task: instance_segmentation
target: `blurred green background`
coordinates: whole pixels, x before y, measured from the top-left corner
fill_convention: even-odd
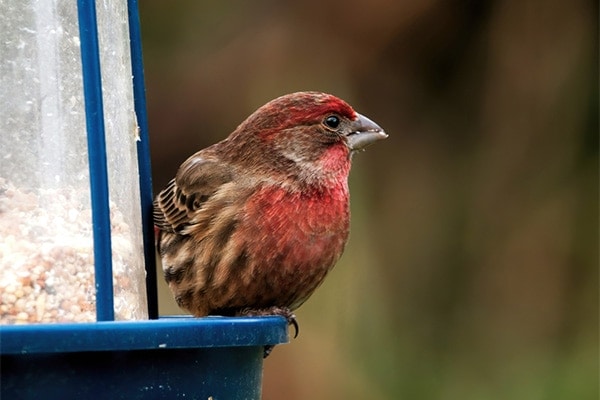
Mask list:
[[[598,3],[594,1],[390,1],[190,1],[172,2],[140,1],[155,190],[159,191],[174,174],[178,165],[195,151],[224,138],[249,114],[273,97],[299,90],[318,90],[336,94],[381,125],[391,136],[355,157],[350,182],[352,197],[352,231],[345,255],[316,294],[296,313],[302,329],[299,338],[277,348],[265,362],[263,399],[598,399],[599,354],[598,341]],[[168,293],[161,298],[161,314],[177,312]]]

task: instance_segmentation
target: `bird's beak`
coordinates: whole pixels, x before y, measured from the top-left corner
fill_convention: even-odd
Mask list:
[[[357,119],[353,120],[350,126],[351,130],[347,135],[348,147],[353,151],[357,151],[362,149],[374,142],[387,138],[388,136],[380,126],[368,118],[356,112]]]

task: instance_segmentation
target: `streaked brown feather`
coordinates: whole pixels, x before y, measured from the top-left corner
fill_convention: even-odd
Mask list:
[[[222,186],[233,179],[232,169],[228,164],[211,159],[203,158],[200,152],[187,160],[180,168],[175,178],[171,180],[165,189],[159,193],[154,202],[154,223],[160,229],[167,232],[182,232],[188,229],[191,224],[197,223],[196,215],[202,207],[215,193]]]

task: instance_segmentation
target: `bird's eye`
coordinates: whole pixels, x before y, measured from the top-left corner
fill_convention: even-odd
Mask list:
[[[326,117],[324,121],[324,124],[328,127],[334,129],[335,129],[339,126],[340,122],[340,118],[334,115],[329,115],[331,116]]]

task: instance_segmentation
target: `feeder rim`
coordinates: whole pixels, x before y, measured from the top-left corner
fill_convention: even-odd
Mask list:
[[[133,321],[105,321],[81,323],[51,323],[20,325],[0,325],[0,355],[70,352],[123,351],[134,350],[203,348],[276,345],[288,342],[287,322],[284,317],[274,316],[246,317],[212,317],[196,318],[189,316],[167,316],[155,320]]]

